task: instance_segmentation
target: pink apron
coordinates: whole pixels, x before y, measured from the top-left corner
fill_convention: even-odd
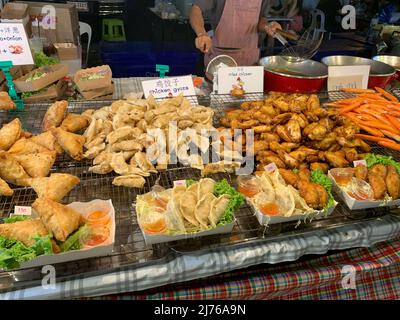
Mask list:
[[[258,25],[262,1],[260,0],[226,0],[222,16],[216,29],[212,40],[213,45],[209,53],[205,55],[205,66],[207,66],[211,59],[219,55],[229,55],[237,62],[239,66],[248,66],[256,64],[259,59],[260,51],[258,47]]]

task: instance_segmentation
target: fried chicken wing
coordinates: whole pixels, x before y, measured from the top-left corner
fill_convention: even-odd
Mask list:
[[[368,175],[368,168],[364,166],[356,166],[354,170],[354,173],[355,177],[361,180],[366,180]]]
[[[302,137],[300,124],[295,120],[291,119],[286,125],[286,130],[289,136],[291,141],[287,141],[290,142],[298,143],[300,142]]]
[[[387,171],[387,175],[385,180],[387,188],[387,190],[389,194],[392,198],[394,200],[398,199],[400,194],[399,195],[400,189],[400,177],[395,167],[393,166],[388,166]]]
[[[311,173],[309,169],[305,168],[304,168],[300,170],[299,169],[298,175],[300,180],[304,181],[308,181],[308,183],[311,179]]]
[[[376,173],[370,172],[368,175],[368,181],[372,188],[374,195],[374,199],[378,200],[383,199],[385,194],[387,190],[385,180],[381,175]]]
[[[306,127],[303,131],[304,134],[311,140],[316,140],[320,141],[324,139],[326,136],[328,129],[322,125],[318,123],[312,123]]]
[[[333,152],[325,152],[324,155],[325,158],[332,167],[337,168],[342,168],[347,167],[349,166],[349,162],[343,157]]]
[[[375,164],[369,171],[369,173],[378,175],[385,179],[387,174],[387,167],[385,165],[381,164]]]
[[[326,174],[327,173],[329,169],[329,165],[325,163],[313,162],[315,163],[311,163],[310,168],[312,170],[320,170]]]
[[[298,179],[299,181],[299,176],[291,170],[285,169],[279,169],[279,172],[280,174],[287,184],[297,187]]]

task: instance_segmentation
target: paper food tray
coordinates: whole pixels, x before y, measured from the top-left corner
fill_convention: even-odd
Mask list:
[[[111,228],[110,239],[105,243],[92,248],[89,248],[50,255],[44,255],[37,257],[37,258],[27,262],[21,263],[20,268],[28,268],[59,263],[76,260],[86,259],[94,257],[105,256],[111,254],[113,250],[115,239],[115,211],[111,200],[95,200],[88,202],[74,202],[67,205],[82,214],[84,214],[99,210],[102,211],[108,211],[112,221]]]
[[[334,206],[326,210],[318,211],[314,211],[307,214],[301,215],[295,215],[290,217],[276,216],[267,216],[261,213],[247,197],[246,199],[247,203],[254,209],[256,217],[261,226],[265,226],[269,225],[289,222],[296,221],[301,221],[310,220],[316,217],[328,216],[332,214],[335,209],[337,205],[336,200]]]
[[[232,222],[232,223],[209,230],[195,233],[170,236],[166,235],[153,235],[147,234],[141,229],[144,238],[147,245],[151,245],[159,243],[171,242],[180,240],[193,239],[205,236],[209,236],[214,235],[231,233],[234,226],[236,222]]]
[[[392,201],[373,201],[367,200],[363,201],[357,200],[351,197],[339,186],[337,184],[335,180],[330,173],[328,171],[328,175],[331,179],[333,183],[333,187],[336,192],[345,203],[347,207],[351,210],[359,210],[375,208],[384,207],[396,207],[400,206],[400,199],[399,199]]]

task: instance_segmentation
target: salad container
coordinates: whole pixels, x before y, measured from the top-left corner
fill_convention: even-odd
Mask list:
[[[109,87],[111,85],[112,75],[112,71],[108,65],[104,65],[96,67],[84,69],[77,71],[74,77],[74,81],[78,89],[81,93],[87,91]]]

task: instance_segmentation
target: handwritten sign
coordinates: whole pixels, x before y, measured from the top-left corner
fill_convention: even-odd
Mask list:
[[[15,65],[30,65],[34,64],[32,54],[29,45],[23,23],[0,23],[0,41],[1,45],[0,50],[0,61],[11,61]]]
[[[144,94],[146,98],[151,95],[155,98],[165,98],[177,96],[181,94],[185,96],[196,96],[195,91],[193,83],[191,76],[183,76],[181,77],[173,77],[151,80],[143,81],[142,84]]]
[[[278,169],[275,163],[273,162],[265,166],[264,167],[264,171],[269,172],[273,172]]]
[[[173,182],[174,187],[179,186],[185,186],[186,188],[186,180],[178,180]]]
[[[364,166],[367,167],[367,163],[366,160],[358,160],[353,162],[354,167],[360,166]]]
[[[344,88],[349,88],[366,89],[368,85],[368,82],[370,70],[370,65],[360,65],[358,66],[328,66],[328,91],[339,91]]]
[[[14,215],[25,215],[30,216],[32,211],[31,207],[25,206],[15,206],[14,213]]]
[[[263,92],[264,88],[264,68],[261,66],[253,66],[251,67],[223,67],[218,70],[218,94],[229,94],[234,89],[243,89],[247,93],[252,93]]]

